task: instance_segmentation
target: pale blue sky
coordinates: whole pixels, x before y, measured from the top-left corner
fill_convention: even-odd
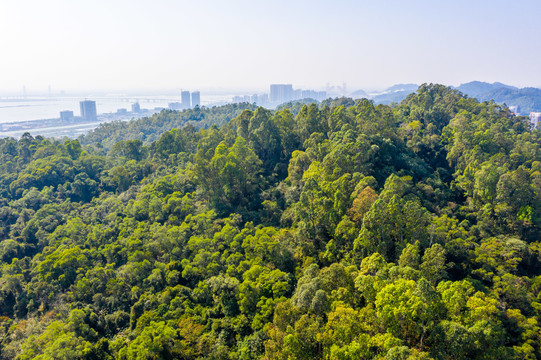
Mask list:
[[[0,0],[0,91],[19,91],[24,84],[31,91],[46,91],[49,84],[54,89],[76,90],[107,89],[114,91],[127,91],[135,89],[221,88],[267,90],[270,83],[292,83],[297,87],[322,89],[326,83],[337,84],[347,82],[349,90],[381,88],[397,83],[437,82],[452,85],[474,80],[503,82],[518,86],[541,86],[541,0],[493,1],[457,0],[451,1],[420,0],[404,1],[341,0],[325,1],[255,1],[91,0]]]

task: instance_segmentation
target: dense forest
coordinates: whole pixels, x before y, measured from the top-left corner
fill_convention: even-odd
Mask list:
[[[504,106],[469,98],[446,86],[426,84],[396,106],[377,105],[367,100],[336,99],[319,104],[293,104],[271,111],[246,104],[185,112],[164,112],[142,121],[107,125],[78,140],[56,140],[25,134],[21,139],[0,139],[0,359],[525,359],[541,359],[541,136],[524,117],[516,117]]]

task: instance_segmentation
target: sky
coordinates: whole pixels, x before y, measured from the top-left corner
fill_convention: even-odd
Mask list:
[[[0,0],[0,93],[20,93],[24,85],[28,92],[65,91],[82,91],[99,90],[117,92],[144,90],[179,89],[217,91],[242,90],[267,91],[270,83],[291,83],[297,88],[323,90],[326,86],[347,83],[348,90],[365,89],[381,89],[397,83],[441,83],[454,86],[474,80],[493,82],[498,81],[512,85],[541,87],[541,1],[537,0],[463,0],[445,1],[423,0],[335,0],[329,1],[305,0],[192,0]]]

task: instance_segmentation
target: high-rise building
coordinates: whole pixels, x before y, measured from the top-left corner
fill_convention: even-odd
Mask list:
[[[291,84],[270,84],[270,102],[277,104],[288,102],[292,100],[293,96],[293,89]]]
[[[191,106],[195,108],[196,106],[200,106],[200,92],[198,91],[193,91],[191,95]]]
[[[60,114],[60,118],[62,122],[69,122],[73,120],[74,116],[74,115],[73,111],[65,110],[67,111],[61,111]]]
[[[302,98],[305,99],[315,99],[316,97],[315,91],[309,90],[303,90],[302,93]]]
[[[131,108],[133,113],[139,113],[141,111],[140,106],[141,105],[137,102],[133,104],[132,103]]]
[[[529,116],[529,117],[532,127],[537,129],[541,120],[541,112],[531,112]]]
[[[514,114],[518,116],[519,114],[520,116],[520,111],[519,106],[508,106],[509,110]]]
[[[97,121],[97,118],[96,101],[86,100],[80,102],[81,117],[86,121]]]
[[[191,106],[190,96],[190,92],[188,91],[182,91],[181,94],[181,99],[182,107],[185,109],[189,109]]]
[[[302,90],[302,99],[312,99],[320,101],[322,101],[326,99],[326,92],[324,91],[304,90]]]
[[[268,103],[269,97],[268,99],[268,94],[261,94],[263,95],[259,95],[258,100],[259,100],[258,104],[261,105],[266,105]]]

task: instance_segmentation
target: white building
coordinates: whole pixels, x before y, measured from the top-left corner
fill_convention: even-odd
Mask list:
[[[188,91],[181,91],[181,101],[183,109],[187,109],[191,108],[191,99],[190,92]]]
[[[67,110],[65,111],[61,111],[60,114],[60,118],[62,122],[69,122],[73,120],[74,118],[74,112],[72,111]]]
[[[86,121],[97,121],[97,116],[96,101],[86,100],[84,101],[80,101],[80,105],[81,117]]]
[[[532,125],[532,128],[538,128],[538,125],[541,120],[541,112],[531,112],[529,116],[530,121]]]
[[[508,107],[510,111],[514,114],[518,116],[519,115],[520,115],[519,107],[517,106],[510,106]]]
[[[201,105],[200,98],[200,92],[198,91],[194,91],[193,93],[192,91],[191,97],[192,101],[191,102],[191,106],[194,108]]]
[[[280,104],[291,101],[293,98],[293,89],[291,84],[270,84],[270,101],[275,104]]]

